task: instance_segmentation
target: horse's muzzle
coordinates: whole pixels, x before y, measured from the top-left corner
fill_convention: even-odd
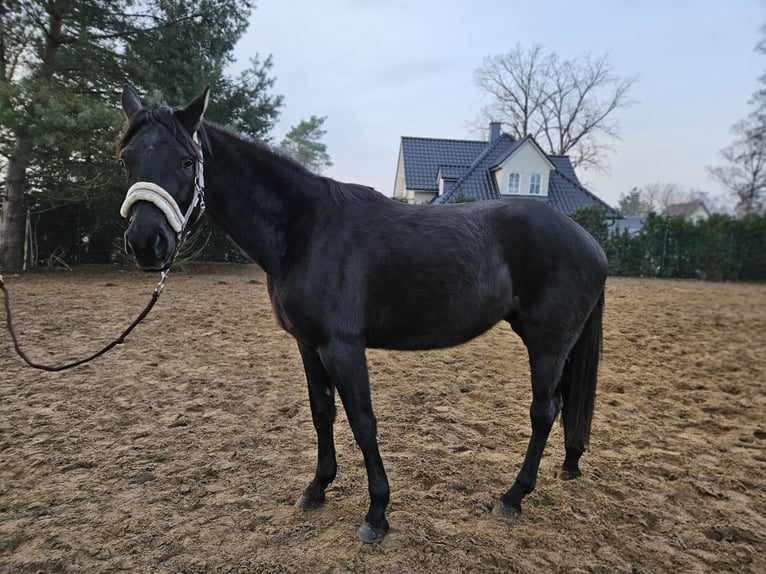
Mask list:
[[[177,239],[175,234],[168,226],[163,215],[152,205],[141,205],[137,204],[134,208],[133,218],[124,236],[126,253],[132,257],[140,269],[147,271],[164,270],[171,262],[175,252]]]

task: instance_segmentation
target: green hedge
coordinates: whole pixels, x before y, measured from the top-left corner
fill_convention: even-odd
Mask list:
[[[669,218],[653,214],[648,215],[640,232],[632,236],[622,233],[609,232],[606,223],[594,223],[595,219],[588,210],[581,210],[572,217],[590,231],[603,247],[609,259],[610,275],[679,278],[691,278],[715,281],[766,281],[766,214],[754,215],[739,219],[724,215],[715,214],[705,220],[692,222],[679,217]]]

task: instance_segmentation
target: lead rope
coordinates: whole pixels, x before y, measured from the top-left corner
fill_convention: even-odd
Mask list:
[[[91,355],[86,358],[69,363],[60,365],[45,365],[33,362],[25,353],[21,348],[15,331],[12,322],[12,318],[9,300],[9,294],[4,282],[1,274],[0,277],[0,289],[3,293],[6,316],[6,324],[14,345],[16,352],[30,367],[41,370],[51,372],[63,371],[88,362],[106,353],[118,344],[122,344],[128,335],[149,313],[159,298],[169,271],[169,268],[161,272],[161,278],[154,290],[148,304],[135,320],[122,332],[122,334],[97,352]]]
[[[150,301],[136,319],[115,339],[97,352],[85,358],[69,363],[61,365],[44,365],[32,361],[21,348],[13,325],[9,299],[9,294],[4,282],[2,275],[0,275],[0,289],[3,293],[4,303],[6,314],[6,325],[12,339],[16,353],[21,357],[28,366],[37,369],[50,372],[56,372],[69,369],[91,361],[104,354],[116,346],[123,343],[125,339],[149,313],[156,303],[163,289],[171,266],[179,254],[181,246],[189,234],[189,221],[194,210],[198,205],[203,213],[204,209],[204,182],[202,172],[202,162],[199,158],[197,165],[197,173],[195,177],[195,187],[193,201],[183,218],[182,228],[179,233],[175,251],[167,267],[161,271],[161,277],[152,294]]]
[[[194,183],[194,195],[191,204],[183,217],[181,229],[178,233],[178,239],[175,251],[170,261],[165,269],[161,271],[161,277],[153,292],[149,303],[134,321],[115,339],[97,352],[83,359],[62,365],[43,365],[32,361],[21,348],[12,321],[8,290],[5,286],[2,275],[0,275],[0,289],[3,293],[7,328],[11,336],[16,352],[24,361],[27,365],[33,368],[50,372],[62,371],[88,362],[104,354],[116,346],[123,343],[125,339],[134,329],[149,313],[156,303],[163,289],[171,267],[178,255],[182,245],[190,233],[189,225],[190,219],[197,206],[200,210],[197,219],[205,212],[203,158],[200,144],[196,130],[192,136],[193,142],[199,147],[193,148],[197,156]],[[151,191],[157,188],[164,194],[169,195],[163,188],[152,184]],[[149,200],[156,204],[150,195]],[[157,193],[156,189],[153,193]]]

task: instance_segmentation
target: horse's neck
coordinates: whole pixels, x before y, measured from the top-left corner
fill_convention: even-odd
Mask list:
[[[254,144],[240,140],[234,135],[217,128],[207,130],[211,148],[210,158],[205,167],[206,201],[208,213],[212,220],[272,277],[280,273],[290,237],[292,224],[301,216],[310,198],[299,196],[307,186],[298,185],[296,179],[316,177],[308,173],[296,175],[295,170],[290,168],[289,162],[266,149],[257,148]]]

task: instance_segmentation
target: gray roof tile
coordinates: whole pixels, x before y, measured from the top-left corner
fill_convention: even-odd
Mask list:
[[[438,192],[438,174],[440,169],[444,178],[455,182],[447,186],[444,195],[435,197],[432,203],[445,203],[460,196],[472,197],[478,200],[496,199],[501,197],[492,169],[498,166],[528,139],[534,142],[530,136],[517,141],[507,134],[503,134],[491,143],[485,141],[453,140],[407,137],[402,137],[406,186],[410,189]],[[602,205],[610,218],[620,217],[619,212],[601,200],[581,185],[568,157],[559,155],[549,155],[549,159],[555,168],[550,173],[548,195],[539,198],[556,209],[570,215],[579,209],[596,203]]]
[[[463,176],[468,169],[470,165],[458,165],[442,164],[438,166],[438,170],[441,174],[442,178],[450,180],[457,180]]]
[[[404,160],[405,177],[407,188],[421,190],[438,191],[437,171],[440,165],[470,166],[476,158],[487,146],[487,142],[481,141],[459,140],[451,140],[413,137],[402,137],[402,148]]]
[[[550,155],[549,157],[556,169],[552,171],[549,180],[549,186],[548,203],[553,207],[569,215],[582,208],[590,207],[595,204],[601,205],[606,213],[606,217],[611,219],[623,217],[619,212],[581,185],[567,156]]]

